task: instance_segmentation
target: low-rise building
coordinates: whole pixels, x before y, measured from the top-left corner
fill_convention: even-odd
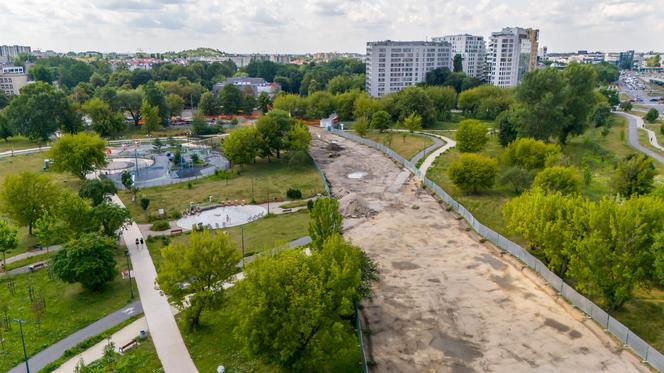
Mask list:
[[[270,83],[259,77],[231,77],[233,78],[228,78],[223,82],[214,84],[213,91],[216,95],[225,85],[232,84],[239,87],[243,92],[249,89],[253,92],[254,96],[257,96],[263,92],[267,93],[271,97],[273,97],[282,89],[278,83]]]
[[[20,94],[20,89],[28,84],[28,74],[24,73],[23,67],[10,66],[8,67],[3,67],[0,73],[0,90],[4,92],[8,96],[16,96]]]

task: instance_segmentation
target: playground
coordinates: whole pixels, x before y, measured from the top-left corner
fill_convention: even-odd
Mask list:
[[[187,181],[201,177],[213,175],[216,170],[225,170],[230,168],[230,163],[221,153],[211,150],[208,146],[190,142],[182,142],[172,146],[163,146],[157,147],[151,144],[127,141],[128,142],[106,148],[108,164],[100,172],[115,183],[117,187],[122,188],[122,174],[127,171],[131,176],[135,186],[140,188],[172,184]]]
[[[237,205],[231,206],[218,207],[208,210],[193,213],[176,221],[177,226],[184,229],[192,229],[192,227],[205,227],[211,229],[225,228],[242,225],[257,220],[266,215],[267,211],[262,206],[254,205]]]

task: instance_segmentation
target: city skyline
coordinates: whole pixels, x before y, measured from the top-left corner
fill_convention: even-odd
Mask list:
[[[600,50],[610,52],[632,49],[639,51],[657,50],[662,47],[657,42],[657,34],[664,30],[664,25],[656,21],[664,15],[664,10],[657,7],[655,0],[632,1],[560,0],[542,4],[519,0],[483,0],[471,5],[448,1],[409,0],[400,2],[376,1],[348,1],[310,0],[303,2],[283,0],[257,0],[241,4],[228,1],[176,0],[98,0],[94,1],[64,0],[56,4],[42,0],[0,4],[0,21],[9,32],[3,37],[2,44],[30,45],[35,49],[52,49],[60,52],[93,50],[103,52],[160,52],[209,47],[232,53],[299,53],[333,51],[365,53],[367,41],[389,40],[423,40],[448,34],[467,33],[487,37],[494,31],[513,26],[538,28],[540,32],[540,46],[547,46],[551,52],[569,52],[579,50]]]

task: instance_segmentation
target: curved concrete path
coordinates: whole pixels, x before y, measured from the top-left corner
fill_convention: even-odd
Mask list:
[[[445,145],[441,147],[432,153],[424,160],[422,164],[419,168],[421,175],[425,175],[428,170],[432,165],[435,160],[439,155],[456,146],[456,141],[446,137],[439,135],[434,134],[430,134],[430,136],[436,137],[441,139],[445,141]]]
[[[147,248],[137,248],[134,243],[137,238],[141,240],[143,236],[137,224],[133,222],[122,231],[122,237],[129,251],[138,290],[150,333],[159,358],[166,373],[197,373],[198,371],[185,345],[166,296],[162,295],[156,284],[157,274],[151,257]],[[117,195],[113,195],[110,200],[117,205],[124,207],[124,205]]]
[[[630,146],[656,160],[662,164],[664,164],[664,156],[642,145],[638,141],[638,128],[648,132],[651,144],[657,148],[664,150],[657,142],[656,137],[652,131],[645,128],[643,119],[634,115],[621,112],[616,112],[614,113],[625,117],[628,121],[628,142]]]
[[[447,143],[440,138],[436,136],[432,136],[428,134],[424,135],[417,133],[421,136],[426,136],[432,139],[434,142],[433,144],[423,150],[419,152],[412,158],[410,160],[411,163],[416,164],[420,159],[433,152],[437,149],[445,145]]]

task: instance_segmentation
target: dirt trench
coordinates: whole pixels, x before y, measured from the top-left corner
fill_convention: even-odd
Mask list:
[[[340,199],[341,208],[345,215],[345,236],[364,249],[381,266],[380,282],[376,285],[374,300],[363,302],[363,318],[367,322],[370,351],[374,372],[518,372],[527,371],[550,372],[643,372],[649,370],[591,320],[559,298],[543,281],[513,258],[487,243],[480,243],[478,235],[468,230],[466,222],[442,207],[425,191],[421,189],[417,180],[380,152],[323,131],[314,130],[311,152],[330,182],[333,195]],[[340,151],[330,150],[330,141],[342,147]]]

